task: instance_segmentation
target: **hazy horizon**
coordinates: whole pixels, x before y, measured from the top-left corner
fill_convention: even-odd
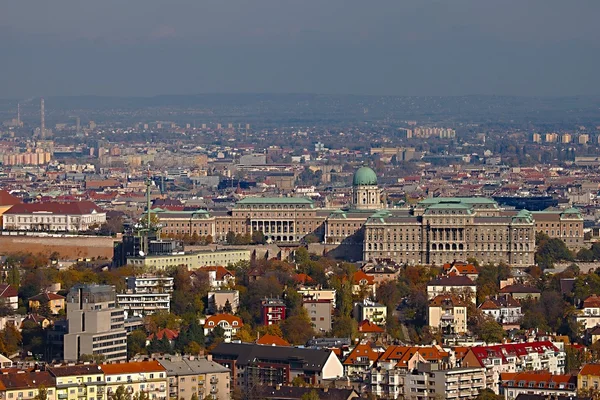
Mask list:
[[[406,96],[463,96],[467,95],[547,97],[600,95],[600,82],[596,68],[600,63],[600,2],[593,0],[570,2],[547,0],[484,2],[478,0],[434,1],[376,1],[339,0],[317,1],[266,0],[215,2],[142,0],[93,2],[32,0],[27,2],[6,2],[0,5],[0,53],[3,59],[0,77],[0,99],[64,96],[151,97],[165,95],[267,94],[296,94]]]

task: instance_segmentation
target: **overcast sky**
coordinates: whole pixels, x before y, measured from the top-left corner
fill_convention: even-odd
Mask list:
[[[0,1],[0,98],[63,95],[117,95],[122,96],[227,92],[361,94],[422,95],[460,95],[469,94],[548,95],[600,94],[600,0],[594,0],[359,0],[15,0]]]

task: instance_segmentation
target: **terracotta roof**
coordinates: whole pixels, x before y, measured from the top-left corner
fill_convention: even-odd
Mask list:
[[[175,340],[179,335],[179,332],[170,329],[164,328],[155,333],[158,340],[162,340],[165,335],[169,341]],[[153,333],[149,335],[147,339],[150,340],[154,339],[154,333]]]
[[[439,362],[448,357],[449,353],[444,351],[436,346],[416,347],[418,346],[393,346],[389,346],[379,359],[380,362],[389,361],[396,361],[396,367],[406,368],[408,365],[408,361],[418,352],[426,361],[433,362]]]
[[[158,372],[167,371],[157,360],[148,360],[150,361],[132,362],[125,363],[103,364],[99,365],[102,370],[105,374],[113,375],[120,374],[132,373],[133,374],[137,373]]]
[[[506,358],[513,356],[522,357],[535,352],[539,354],[543,354],[547,351],[551,351],[558,352],[559,350],[556,346],[549,341],[537,341],[539,342],[512,343],[490,346],[473,346],[470,350],[475,356],[481,365],[483,366],[483,360],[490,358],[501,358],[503,362],[506,362]]]
[[[50,387],[55,387],[55,379],[48,371],[26,372],[24,371],[12,372],[0,374],[0,382],[7,390],[26,389],[37,389],[41,386]]]
[[[216,280],[220,280],[219,281],[223,280],[225,276],[230,275],[228,276],[233,276],[232,272],[231,272],[224,267],[222,266],[206,266],[198,269],[198,271],[207,271],[205,272],[215,271],[216,273]]]
[[[44,292],[29,298],[28,300],[38,301],[43,302],[47,302],[51,300],[58,300],[65,299],[65,297],[59,295],[54,293],[48,292]]]
[[[97,205],[90,201],[81,201],[77,202],[66,202],[62,203],[56,202],[34,203],[24,204],[17,204],[10,208],[4,215],[17,214],[29,214],[37,212],[45,212],[60,215],[78,215],[91,214],[92,212],[101,213],[103,212]]]
[[[486,299],[479,307],[479,309],[484,310],[495,310],[500,308],[498,305],[489,299]]]
[[[0,190],[0,206],[6,206],[20,204],[22,200],[12,195],[8,192],[5,190]]]
[[[296,283],[300,283],[304,284],[309,283],[313,283],[314,281],[311,277],[304,273],[300,273],[295,275],[294,279]]]
[[[583,304],[583,308],[595,308],[600,307],[600,296],[596,295],[597,294],[592,294],[584,300]]]
[[[204,324],[204,328],[213,328],[217,326],[222,321],[226,321],[230,326],[234,326],[234,322],[238,323],[234,327],[239,328],[243,326],[243,322],[241,318],[230,314],[216,314],[218,315],[213,315],[207,318]]]
[[[364,320],[358,324],[358,331],[364,333],[383,333],[385,330],[381,327],[373,323],[369,320],[366,319]]]
[[[291,346],[289,345],[291,344],[281,337],[269,334],[265,334],[255,341],[256,344],[272,346]]]
[[[453,307],[464,307],[465,305],[463,301],[456,296],[449,294],[442,294],[444,295],[439,295],[433,298],[429,303],[429,307],[440,307],[446,305],[450,305]]]
[[[363,281],[366,281],[367,284],[370,285],[374,284],[374,277],[366,274],[363,270],[359,270],[354,273],[354,274],[352,278],[352,282],[355,284],[360,284],[362,280]]]
[[[18,293],[17,291],[14,287],[9,284],[0,284],[0,298],[18,297]]]
[[[370,364],[374,363],[379,357],[382,354],[373,350],[371,344],[358,344],[350,353],[344,361],[343,364],[346,365],[352,365],[358,363],[360,358],[362,359],[366,357],[368,358]]]
[[[577,377],[573,375],[555,375],[545,371],[526,371],[528,372],[504,373],[500,373],[500,378],[504,387],[518,387],[520,382],[525,382],[524,387],[528,387],[529,383],[533,382],[536,390],[543,388],[549,388],[549,383],[564,384],[563,389],[567,389],[566,385],[570,383],[576,385],[577,381]],[[555,389],[560,389],[560,387],[555,387]]]
[[[585,375],[600,376],[600,364],[585,364],[581,369],[579,373],[579,375]]]
[[[465,264],[467,265],[462,264],[464,265],[455,265],[449,270],[456,270],[457,273],[462,274],[478,274],[478,272],[476,268],[471,264]]]
[[[77,375],[98,374],[102,374],[103,372],[100,368],[100,366],[95,364],[80,364],[78,365],[62,365],[48,366],[47,369],[53,376],[58,377]]]

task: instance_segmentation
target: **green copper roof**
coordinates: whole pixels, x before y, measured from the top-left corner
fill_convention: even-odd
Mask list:
[[[377,177],[375,173],[371,168],[367,167],[361,167],[354,173],[353,180],[353,186],[364,185],[377,185]]]
[[[489,198],[483,197],[437,197],[433,198],[428,198],[421,201],[417,204],[426,206],[428,205],[443,203],[453,203],[476,204],[498,204],[494,200]]]
[[[245,205],[250,204],[305,204],[312,205],[315,203],[312,199],[304,197],[247,197],[235,203]]]

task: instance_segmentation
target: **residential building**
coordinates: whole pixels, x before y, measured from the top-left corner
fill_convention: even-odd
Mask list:
[[[582,391],[590,391],[598,392],[600,389],[600,364],[584,364],[577,375],[577,388]]]
[[[330,387],[320,388],[305,387],[285,386],[271,386],[261,387],[260,394],[260,399],[271,400],[302,400],[311,396],[315,392],[319,399],[344,400],[360,399],[359,393],[355,389],[345,388],[334,388]]]
[[[448,294],[452,294],[466,301],[476,302],[476,284],[471,279],[466,276],[459,275],[457,276],[442,276],[430,281],[427,285],[427,294],[429,301],[440,295]]]
[[[271,325],[278,324],[283,321],[286,317],[286,306],[284,302],[280,299],[274,298],[269,299],[264,299],[261,301],[261,305],[262,325]]]
[[[47,371],[37,371],[14,370],[9,372],[3,372],[0,376],[0,394],[4,399],[33,400],[38,395],[40,387],[44,387],[47,392],[47,400],[57,400],[55,378]]]
[[[368,320],[364,320],[358,323],[358,331],[360,335],[364,338],[374,338],[385,333],[384,327],[382,327]]]
[[[465,276],[475,282],[479,275],[479,273],[477,269],[474,265],[462,262],[454,261],[455,262],[443,264],[443,268],[444,274],[450,276]]]
[[[577,323],[582,325],[583,329],[590,329],[600,325],[600,296],[593,294],[588,297],[584,300],[576,318]]]
[[[564,241],[567,246],[570,250],[578,250],[584,246],[583,217],[579,209],[573,208],[557,211],[541,211],[532,213],[535,221],[535,232],[543,232],[551,238],[558,238]]]
[[[368,385],[368,391],[379,398],[394,399],[398,399],[404,392],[404,382],[407,372],[407,371],[396,369],[393,363],[378,363],[378,366],[371,368],[366,376],[366,381]]]
[[[3,228],[3,214],[7,211],[13,206],[22,202],[18,197],[14,196],[5,190],[0,190],[0,228]]]
[[[428,325],[444,334],[458,334],[467,332],[467,304],[456,296],[448,293],[443,295],[439,295],[430,301],[428,308]]]
[[[0,300],[5,304],[14,310],[17,310],[18,306],[18,294],[17,289],[12,286],[13,285],[2,283],[4,284],[0,284]]]
[[[333,308],[331,302],[328,300],[305,300],[301,303],[306,310],[313,327],[318,333],[325,333],[331,331],[332,321],[332,316]]]
[[[173,293],[173,278],[168,276],[159,276],[151,274],[142,274],[144,275],[125,277],[127,290],[133,293]]]
[[[223,309],[227,308],[227,304],[231,309],[230,313],[235,314],[238,309],[240,300],[239,299],[239,290],[217,290],[213,291],[208,291],[208,312],[212,314],[223,312]]]
[[[358,343],[351,351],[343,362],[345,375],[350,376],[357,375],[361,376],[369,371],[382,353],[382,348],[377,346],[373,343]]]
[[[60,203],[56,202],[40,203],[26,203],[16,204],[3,214],[4,229],[9,230],[42,231],[71,231],[75,232],[88,230],[93,226],[99,226],[106,222],[106,213],[92,202],[88,201],[81,201],[77,202],[70,202]]]
[[[520,303],[513,298],[510,294],[501,294],[488,298],[478,307],[484,315],[492,316],[499,324],[506,325],[517,324],[523,316]]]
[[[419,400],[438,397],[449,399],[475,399],[481,390],[486,388],[486,380],[485,369],[481,367],[466,367],[443,369],[440,364],[423,363],[419,363],[416,370],[410,371],[404,378],[404,399],[411,400]]]
[[[78,364],[74,365],[55,365],[47,366],[46,369],[55,379],[56,391],[56,398],[63,400],[74,400],[85,399],[102,400],[106,399],[105,386],[106,384],[104,374],[97,364]]]
[[[370,297],[374,298],[376,295],[376,284],[375,279],[373,276],[366,274],[363,270],[358,270],[353,274],[352,279],[352,291],[353,295],[362,297],[360,298]]]
[[[134,293],[129,291],[126,293],[116,295],[117,305],[124,310],[126,318],[137,316],[141,317],[159,312],[164,312],[169,313],[170,311],[171,293]]]
[[[204,272],[208,273],[209,284],[212,289],[216,289],[225,288],[231,285],[235,285],[235,276],[232,272],[221,266],[206,266],[198,269],[197,273]]]
[[[297,289],[297,292],[302,296],[304,300],[327,300],[331,302],[333,308],[337,307],[336,306],[336,289],[325,289],[318,287],[315,288],[311,287],[302,286]]]
[[[373,323],[380,326],[385,326],[387,318],[387,307],[381,304],[373,302],[368,300],[363,300],[365,301],[355,303],[353,313],[354,318],[359,322],[366,320],[368,320]]]
[[[28,299],[28,306],[29,310],[34,312],[38,310],[43,306],[48,308],[51,314],[58,315],[60,311],[65,309],[65,297],[59,295],[54,293],[48,292],[44,292],[39,294]]]
[[[363,266],[362,271],[369,276],[371,276],[375,285],[378,285],[385,282],[390,281],[395,281],[398,277],[400,273],[400,268],[393,263],[389,265],[383,264],[367,265]]]
[[[535,371],[518,372],[514,373],[501,373],[501,394],[504,394],[505,400],[513,400],[521,394],[536,394],[548,396],[555,398],[559,396],[577,396],[577,376],[571,375],[554,375],[544,371],[533,370]]]
[[[389,364],[388,368],[394,368],[399,370],[408,371],[415,369],[418,362],[426,362],[432,364],[443,364],[453,365],[450,353],[444,350],[439,346],[412,346],[390,345],[385,350],[378,360],[377,365]]]
[[[513,299],[517,300],[521,300],[530,298],[533,299],[538,299],[541,295],[541,291],[537,288],[532,286],[516,283],[503,287],[500,291],[500,295],[510,295]]]
[[[146,361],[106,364],[98,365],[104,374],[106,383],[106,394],[109,399],[117,390],[119,386],[124,386],[127,394],[132,395],[143,391],[148,393],[150,400],[165,400],[168,395],[168,381],[165,367],[155,360]]]
[[[205,336],[207,336],[217,327],[221,327],[224,331],[224,342],[229,343],[232,338],[236,336],[239,330],[243,325],[242,319],[236,316],[229,314],[215,314],[207,317],[203,323]]]
[[[176,254],[161,254],[155,255],[133,256],[127,257],[127,263],[136,266],[143,266],[160,271],[172,266],[186,266],[189,270],[194,270],[204,266],[223,266],[232,265],[242,261],[250,261],[251,257],[251,251],[247,249],[227,249],[223,250],[190,252],[179,252]]]
[[[199,399],[211,398],[218,400],[230,400],[230,370],[217,363],[212,361],[212,357],[176,356],[164,356],[156,359],[166,370],[168,380],[169,390],[168,395],[170,399],[186,400],[190,400],[195,393]]]
[[[69,292],[67,296],[67,314],[68,332],[64,336],[64,359],[68,361],[79,361],[82,355],[101,355],[108,361],[127,360],[127,334],[124,326],[125,314],[124,310],[116,306],[116,294],[113,286],[103,285],[86,285],[76,284]]]
[[[278,385],[289,384],[298,377],[304,380],[307,384],[316,385],[322,385],[327,380],[339,378],[344,375],[343,365],[333,351],[293,347],[265,346],[255,344],[221,343],[212,352],[213,360],[230,369],[232,376],[232,385],[243,390],[255,384],[266,385]]]

